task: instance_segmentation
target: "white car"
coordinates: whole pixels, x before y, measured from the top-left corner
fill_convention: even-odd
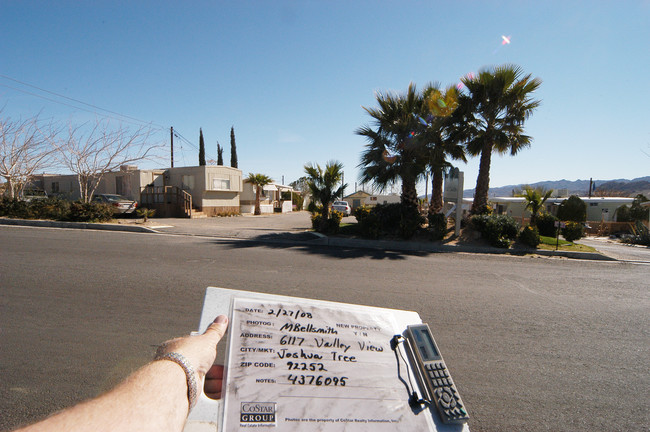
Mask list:
[[[351,214],[351,208],[348,203],[347,201],[335,201],[332,206],[332,209],[341,212],[346,216],[350,216]]]

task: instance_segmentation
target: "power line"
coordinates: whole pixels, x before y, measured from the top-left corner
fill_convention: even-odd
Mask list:
[[[84,102],[80,100],[56,93],[8,76],[0,73],[0,77],[40,91],[84,105],[113,115],[108,115],[101,113],[48,97],[19,88],[0,83],[1,86],[14,90],[55,103],[84,111],[127,123],[138,125],[142,124],[155,126],[160,130],[165,130],[168,128],[152,122],[149,122],[106,109],[100,107],[95,105]],[[195,150],[200,150],[197,146],[174,129],[174,135],[178,138],[185,142]],[[215,156],[206,152],[206,158],[216,160]],[[181,145],[181,153],[183,149]]]
[[[75,102],[86,106],[131,120],[140,124],[152,125],[162,129],[166,129],[166,127],[150,122],[142,120],[100,107],[92,104],[47,90],[42,88],[16,79],[2,74],[0,74],[0,77],[4,78],[49,94]],[[40,95],[17,88],[9,86],[4,84],[0,84],[5,87],[15,90],[56,103],[57,103],[96,114],[100,113],[62,102]],[[121,120],[104,114],[101,114],[101,115],[118,120]]]
[[[176,131],[176,129],[174,129],[174,134],[180,139],[184,141],[194,149],[198,151],[199,147],[194,144],[187,139],[181,134]],[[215,156],[206,152],[206,153],[206,159],[211,159],[216,160]]]

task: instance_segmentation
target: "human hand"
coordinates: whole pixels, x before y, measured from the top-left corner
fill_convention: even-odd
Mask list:
[[[201,381],[211,369],[216,358],[217,350],[217,344],[224,335],[228,325],[228,318],[223,315],[219,315],[203,334],[194,336],[187,336],[170,340],[164,343],[157,349],[157,357],[171,352],[175,352],[185,357],[190,363],[198,375],[197,382]],[[220,381],[223,375],[223,365],[220,372],[214,371],[210,372],[210,376],[211,386],[216,384],[217,376]]]

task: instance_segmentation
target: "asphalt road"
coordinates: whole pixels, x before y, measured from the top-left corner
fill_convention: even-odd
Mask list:
[[[0,226],[0,429],[5,430],[100,393],[149,360],[160,342],[196,329],[206,285],[417,311],[431,326],[472,418],[471,431],[614,431],[647,430],[650,423],[648,404],[650,341],[648,278],[650,266],[640,264],[489,255],[407,253],[251,243],[239,240],[153,234],[67,230]]]

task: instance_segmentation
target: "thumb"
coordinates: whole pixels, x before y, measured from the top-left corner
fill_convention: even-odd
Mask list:
[[[211,338],[216,345],[219,341],[224,335],[228,326],[228,318],[224,315],[219,315],[208,327],[203,335]]]

